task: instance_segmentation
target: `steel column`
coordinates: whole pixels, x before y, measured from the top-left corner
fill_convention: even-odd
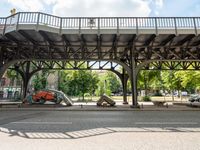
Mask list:
[[[127,97],[127,87],[128,75],[126,73],[124,68],[123,67],[122,79],[123,93],[123,104],[128,104]]]
[[[23,81],[23,98],[25,98],[27,93],[28,87],[28,83],[31,77],[30,74],[30,62],[27,62],[25,70],[23,73],[22,77]]]
[[[28,62],[24,65],[26,65],[24,69],[26,70],[20,69],[20,66],[16,66],[15,68],[11,68],[20,74],[22,78],[23,82],[23,98],[25,98],[27,93],[28,88],[28,84],[30,79],[31,78],[33,73],[31,72],[30,71],[31,67],[30,69],[30,62]]]
[[[3,60],[2,47],[0,47],[0,82],[3,75],[3,68],[2,70],[3,66]]]
[[[130,79],[131,81],[131,85],[132,91],[131,89],[132,93],[132,103],[131,107],[136,108],[138,108],[139,107],[137,99],[137,79],[138,69],[136,67],[136,62],[135,58],[133,54],[133,52],[135,49],[135,48],[134,46],[131,50],[130,48],[130,57],[131,55],[130,61],[131,75]]]
[[[6,70],[11,64],[13,62],[9,61],[11,62],[5,61],[5,58],[3,57],[4,49],[6,47],[0,47],[0,82],[1,80],[1,79],[3,76]]]
[[[135,63],[134,57],[132,57],[132,64],[131,79],[132,93],[132,107],[138,107],[137,92],[137,71]]]
[[[24,99],[27,95],[28,87],[28,83],[30,79],[29,75],[25,75],[25,78],[23,78],[23,97]]]

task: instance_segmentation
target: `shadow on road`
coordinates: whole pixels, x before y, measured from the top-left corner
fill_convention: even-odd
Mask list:
[[[76,139],[109,134],[123,132],[145,132],[149,133],[156,132],[200,132],[200,125],[198,117],[198,111],[194,112],[163,112],[159,111],[137,112],[122,112],[124,111],[114,112],[76,112],[63,112],[59,111],[59,112],[50,111],[42,112],[34,112],[18,111],[14,112],[2,111],[0,115],[0,132],[8,134],[12,137],[13,136],[19,136],[24,138],[33,139]]]
[[[18,131],[0,127],[0,131],[8,134],[11,136],[19,136],[24,138],[35,139],[76,139],[102,135],[115,133],[120,132],[161,132],[200,132],[200,128],[138,128],[115,128],[110,127],[106,128],[99,128],[84,130],[69,132],[36,132],[38,131],[30,132]]]

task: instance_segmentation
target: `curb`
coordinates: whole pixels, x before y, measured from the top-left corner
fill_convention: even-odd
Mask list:
[[[111,107],[113,108],[97,107],[90,108],[86,107],[80,108],[64,107],[60,107],[40,108],[28,108],[18,107],[20,108],[14,107],[4,107],[0,108],[0,111],[142,111],[140,112],[145,111],[200,111],[200,108],[194,107],[189,107],[185,106],[184,108],[176,107],[171,108],[161,107],[145,108],[132,108],[128,107],[124,108]]]

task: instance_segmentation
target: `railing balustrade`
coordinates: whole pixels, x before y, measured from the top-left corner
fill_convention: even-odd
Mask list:
[[[101,18],[99,19],[100,23],[100,28],[117,28],[117,18],[105,17],[103,18]]]
[[[185,18],[181,17],[183,18],[176,18],[175,17],[176,21],[177,28],[194,28],[194,23],[193,18],[189,18],[183,17]]]
[[[137,20],[134,18],[130,18],[132,17],[128,18],[119,18],[119,28],[136,28],[137,24]]]
[[[78,18],[61,18],[62,20],[62,26],[61,24],[62,29],[79,29],[79,27],[80,23],[79,25],[80,19]]]
[[[196,27],[196,28],[200,28],[200,18],[198,17],[197,17],[193,19],[195,23]]]
[[[19,17],[19,24],[37,24],[37,18],[39,17],[39,13],[30,13],[27,12],[23,13],[18,13],[20,14]]]
[[[48,14],[39,13],[39,22],[37,23],[44,25],[52,27],[60,28],[61,18],[56,16],[46,15]]]
[[[175,22],[174,18],[170,18],[172,17],[168,18],[156,18],[158,30],[160,27],[160,29],[165,28],[174,28],[175,26]]]
[[[0,31],[1,33],[4,29],[5,24],[6,20],[6,18],[0,18]]]
[[[5,24],[6,18],[0,18],[0,22],[1,26],[3,24]]]
[[[14,15],[4,18],[0,18],[0,30],[6,30],[10,28],[11,27],[25,24],[29,24],[44,25],[50,27],[58,28],[63,29],[157,29],[155,30],[162,29],[194,29],[196,30],[200,28],[200,18],[198,17],[59,17],[43,13],[37,12],[19,12]]]

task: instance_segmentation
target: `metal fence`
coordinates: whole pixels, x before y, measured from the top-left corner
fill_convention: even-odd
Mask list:
[[[20,24],[26,24],[45,25],[45,26],[57,28],[62,29],[157,29],[191,29],[195,29],[195,30],[200,28],[200,18],[198,17],[59,17],[43,13],[37,12],[19,12],[14,15],[4,18],[0,18],[0,30],[5,30],[10,27],[14,26],[18,26]]]

